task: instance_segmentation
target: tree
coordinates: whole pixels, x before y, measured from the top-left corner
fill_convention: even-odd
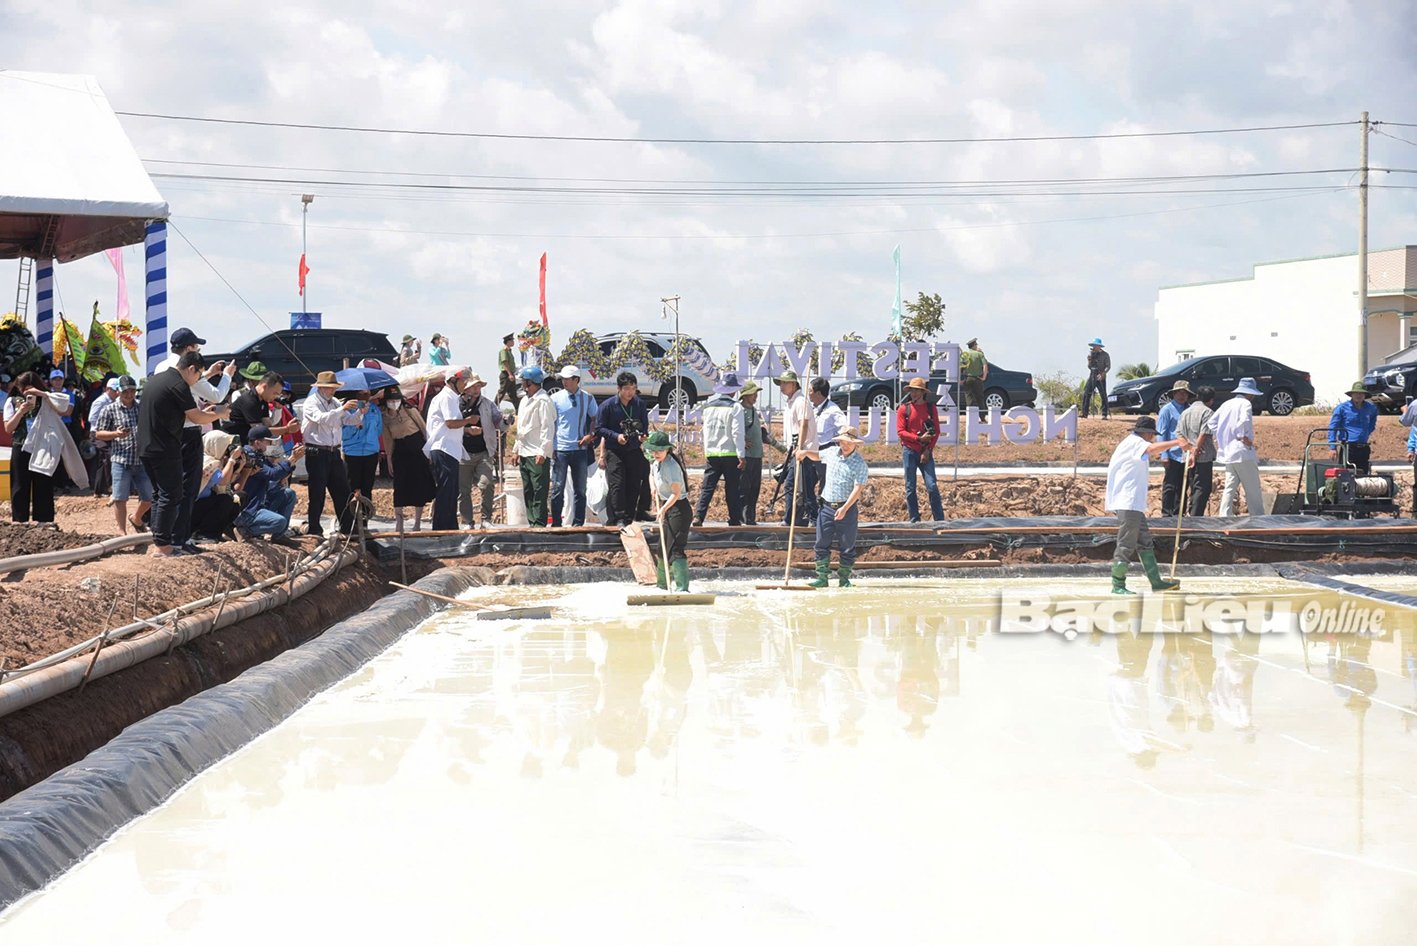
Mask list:
[[[1150,377],[1154,373],[1150,365],[1144,362],[1124,365],[1118,369],[1117,376],[1118,380],[1129,380]]]
[[[917,300],[904,302],[906,313],[902,320],[902,336],[904,340],[917,341],[933,338],[944,330],[944,314],[946,306],[938,293],[931,295],[919,291]]]
[[[1040,398],[1044,403],[1051,404],[1056,410],[1065,410],[1080,403],[1085,380],[1060,372],[1044,376],[1035,376],[1034,383]]]

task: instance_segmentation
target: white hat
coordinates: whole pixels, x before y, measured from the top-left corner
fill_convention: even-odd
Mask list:
[[[567,364],[560,369],[559,376],[563,379],[568,379],[574,377],[579,378],[581,374],[580,368],[574,364]]]

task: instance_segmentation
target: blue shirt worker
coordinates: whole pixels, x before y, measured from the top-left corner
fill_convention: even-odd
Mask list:
[[[1368,392],[1362,382],[1358,380],[1346,393],[1350,399],[1334,408],[1330,421],[1328,444],[1333,456],[1337,459],[1339,443],[1347,443],[1347,462],[1355,468],[1360,475],[1370,474],[1370,449],[1369,438],[1376,428],[1378,415],[1378,407],[1367,400]]]
[[[564,388],[550,397],[556,412],[556,423],[554,439],[554,461],[551,480],[550,499],[552,527],[563,526],[566,484],[569,475],[572,491],[572,526],[585,525],[587,472],[592,458],[592,445],[595,441],[598,410],[595,398],[587,392],[580,391],[580,368],[574,364],[567,364],[558,372]]]
[[[368,391],[357,392],[358,404],[352,413],[353,422],[341,426],[342,444],[349,487],[352,494],[357,498],[362,522],[373,512],[372,498],[382,446],[383,416],[381,405],[383,391],[374,396]]]
[[[721,478],[724,484],[729,526],[737,526],[743,523],[741,473],[746,465],[746,413],[735,397],[742,387],[735,372],[725,372],[713,389],[713,395],[703,406],[702,421],[706,470],[699,489],[693,520],[694,526],[702,526],[714,493]]]
[[[1186,456],[1184,451],[1178,448],[1170,448],[1163,453],[1164,462],[1163,481],[1161,493],[1161,513],[1163,517],[1176,516],[1182,505],[1186,473]],[[1157,436],[1160,441],[1172,440],[1176,435],[1181,416],[1192,399],[1193,394],[1187,380],[1178,380],[1169,393],[1171,398],[1161,409],[1156,420]]]
[[[296,463],[304,454],[304,444],[296,446],[289,458],[273,462],[266,454],[273,442],[273,435],[266,425],[255,425],[248,432],[248,461],[256,467],[246,480],[242,500],[242,509],[235,521],[235,527],[242,537],[251,538],[269,536],[272,541],[285,541],[290,533],[290,520],[296,506],[296,494],[286,483]]]
[[[859,501],[868,477],[868,464],[858,448],[864,443],[855,427],[845,427],[835,438],[836,446],[804,454],[808,459],[825,461],[825,478],[817,512],[815,552],[816,578],[809,584],[814,588],[825,588],[829,584],[831,551],[834,544],[839,548],[838,584],[841,588],[851,587],[850,578],[856,558],[856,544],[859,516]]]

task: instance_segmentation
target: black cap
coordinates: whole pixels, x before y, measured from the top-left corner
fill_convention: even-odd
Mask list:
[[[124,390],[128,389],[135,390],[138,388],[137,382],[132,376],[124,375],[118,378],[119,389]]]
[[[272,439],[272,434],[268,426],[260,424],[252,426],[248,432],[246,438],[248,445],[257,439],[269,440]]]
[[[1142,416],[1136,422],[1133,429],[1133,433],[1143,433],[1147,432],[1154,433],[1158,433],[1155,421],[1151,416]]]
[[[174,348],[181,348],[193,345],[206,345],[206,340],[197,336],[190,328],[184,327],[180,327],[174,331],[170,337],[170,345]]]

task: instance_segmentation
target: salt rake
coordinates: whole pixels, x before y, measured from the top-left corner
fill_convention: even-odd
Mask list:
[[[423,596],[462,609],[476,611],[476,620],[524,620],[549,619],[552,615],[552,609],[548,606],[514,607],[507,606],[483,605],[446,596],[390,581],[391,586]]]
[[[796,525],[796,514],[802,491],[802,482],[801,475],[802,463],[801,452],[797,453],[794,474],[794,483],[793,500],[789,520],[789,536],[783,582],[779,584],[756,584],[754,590],[813,591],[818,590],[809,584],[795,585],[791,583],[792,556]],[[805,444],[806,419],[804,418],[799,430],[797,444]]]
[[[627,596],[627,606],[667,606],[690,605],[713,605],[717,596],[710,594],[695,594],[675,592],[669,592],[664,594],[632,594]],[[656,526],[660,542],[666,589],[670,580],[670,570],[665,526],[662,517]],[[640,543],[644,543],[643,534],[641,530],[637,534]],[[657,494],[655,494],[656,508],[660,506]]]

